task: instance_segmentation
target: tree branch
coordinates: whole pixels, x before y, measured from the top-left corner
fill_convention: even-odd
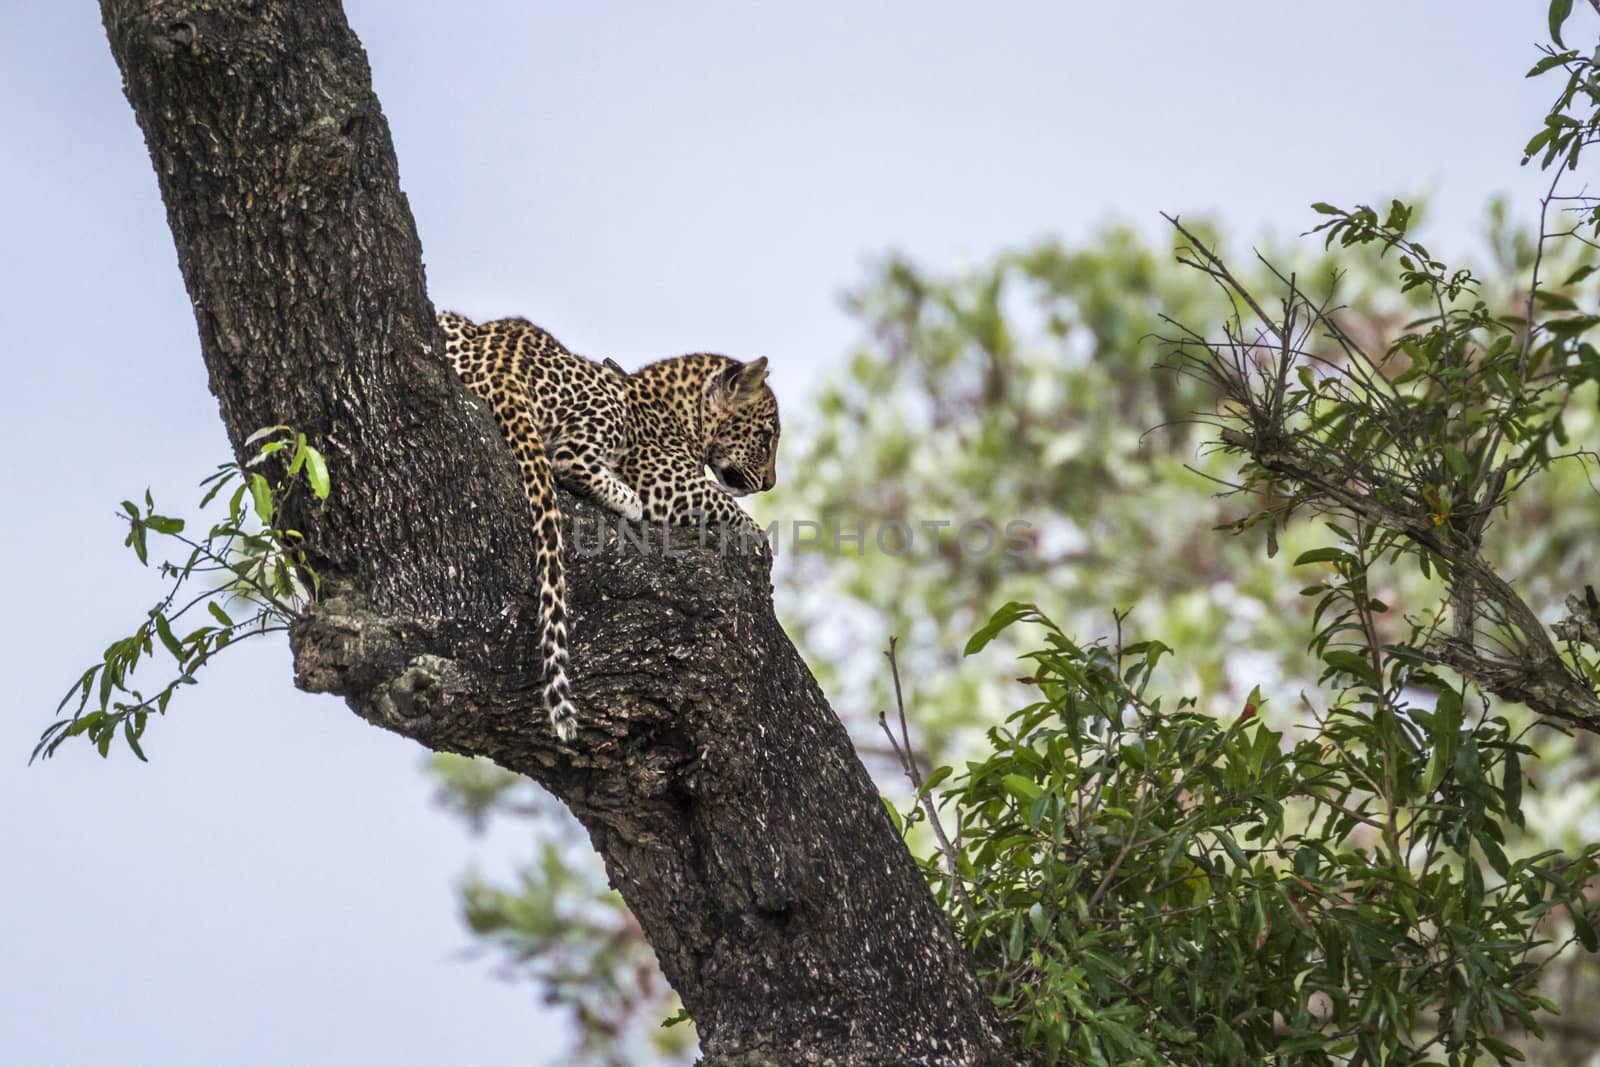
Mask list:
[[[1506,501],[1508,463],[1487,484],[1481,496],[1461,501],[1445,522],[1425,502],[1431,479],[1427,466],[1430,449],[1418,436],[1414,414],[1403,405],[1377,365],[1346,337],[1327,307],[1309,301],[1290,278],[1273,271],[1288,289],[1283,316],[1268,315],[1261,303],[1194,232],[1167,218],[1190,245],[1180,260],[1212,277],[1232,300],[1243,302],[1256,317],[1257,341],[1247,340],[1243,319],[1235,318],[1224,341],[1212,341],[1188,331],[1171,341],[1180,349],[1180,365],[1215,386],[1224,404],[1220,442],[1295,490],[1293,505],[1346,514],[1390,532],[1444,564],[1460,632],[1454,637],[1431,636],[1415,650],[1432,664],[1449,667],[1487,692],[1526,705],[1540,715],[1600,733],[1600,697],[1577,669],[1565,662],[1540,617],[1481,554],[1481,536],[1493,511]],[[1314,422],[1301,410],[1294,425],[1284,406],[1290,364],[1315,358],[1294,336],[1297,308],[1304,324],[1321,326],[1340,347],[1348,365],[1339,369],[1355,383],[1338,394],[1378,444],[1330,446],[1320,438]],[[1473,614],[1492,615],[1507,653],[1496,656],[1473,637]],[[1580,633],[1573,618],[1556,635]],[[1256,363],[1270,354],[1272,365],[1263,372]],[[1495,456],[1486,452],[1482,464],[1487,470]],[[1487,447],[1498,447],[1497,431]],[[1247,479],[1246,491],[1260,491]]]

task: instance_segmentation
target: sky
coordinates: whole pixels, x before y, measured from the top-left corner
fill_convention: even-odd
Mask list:
[[[1437,252],[1471,247],[1488,197],[1508,192],[1527,217],[1540,184],[1517,160],[1554,87],[1522,80],[1542,33],[1543,5],[1488,2],[1293,4],[1259,2],[778,4],[347,0],[393,134],[436,305],[483,317],[526,314],[578,351],[632,365],[694,349],[769,356],[787,427],[803,425],[809,393],[858,337],[839,300],[889,250],[947,270],[1046,234],[1077,239],[1116,219],[1158,232],[1160,211],[1218,215],[1244,237],[1309,229],[1311,200],[1358,203],[1426,192]],[[0,635],[12,695],[0,720],[0,1061],[24,1065],[558,1064],[564,1036],[531,989],[498,981],[456,918],[454,886],[468,863],[503,872],[528,848],[513,832],[476,840],[433,806],[419,746],[362,723],[336,699],[296,692],[284,644],[260,642],[231,651],[144,736],[150,764],[75,748],[29,768],[26,757],[65,687],[111,639],[134,628],[159,587],[122,546],[116,503],[149,487],[172,510],[192,515],[196,482],[227,456],[155,180],[92,3],[0,0],[0,290],[8,296],[0,409],[10,448],[0,472],[0,555],[10,570]]]

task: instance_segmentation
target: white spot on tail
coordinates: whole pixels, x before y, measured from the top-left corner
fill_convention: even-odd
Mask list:
[[[551,723],[559,739],[563,741],[571,741],[577,734],[576,710],[570,702],[564,700],[551,707],[550,712]]]
[[[564,671],[560,671],[552,681],[544,689],[544,702],[549,711],[551,724],[559,739],[563,741],[571,741],[577,734],[577,711],[567,696],[568,686]]]

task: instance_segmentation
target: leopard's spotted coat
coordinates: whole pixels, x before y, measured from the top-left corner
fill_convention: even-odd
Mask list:
[[[760,530],[731,497],[772,488],[780,426],[776,398],[766,383],[766,358],[745,363],[722,355],[696,354],[660,360],[630,375],[610,360],[598,363],[573,354],[545,331],[524,319],[510,318],[478,324],[456,313],[440,313],[449,363],[472,390],[490,403],[498,424],[516,456],[537,533],[544,702],[558,736],[567,741],[576,734],[576,719],[567,678],[566,602],[557,483],[629,519],[687,525],[705,522],[750,534]]]

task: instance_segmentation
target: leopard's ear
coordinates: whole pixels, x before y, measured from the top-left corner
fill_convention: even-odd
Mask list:
[[[767,357],[763,356],[747,363],[733,362],[719,374],[719,383],[728,402],[735,407],[752,399],[759,393],[767,378]]]

